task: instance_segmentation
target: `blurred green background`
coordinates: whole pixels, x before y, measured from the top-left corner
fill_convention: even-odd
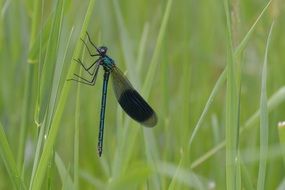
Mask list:
[[[70,0],[52,0],[48,1],[28,0],[0,0],[0,149],[1,153],[0,170],[0,189],[187,189],[285,189],[284,147],[285,137],[284,127],[278,127],[278,122],[285,120],[284,102],[285,98],[284,76],[285,66],[285,4],[280,0],[272,1],[270,5],[264,0],[225,1],[163,0],[92,0],[88,1]],[[76,73],[80,73],[80,67],[73,59],[83,57],[85,64],[92,63],[80,39],[86,37],[86,30],[91,34],[92,39],[98,46],[103,45],[108,47],[108,53],[115,61],[117,65],[127,76],[137,90],[145,97],[156,112],[159,120],[157,126],[151,129],[142,127],[127,116],[117,102],[110,83],[108,91],[103,155],[100,159],[97,154],[97,144],[103,73],[101,69],[95,86],[91,87],[73,82],[65,82]],[[272,33],[268,35],[273,22]]]

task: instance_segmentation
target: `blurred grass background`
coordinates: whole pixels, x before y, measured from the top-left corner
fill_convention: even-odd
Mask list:
[[[285,172],[284,126],[277,123],[284,120],[285,90],[284,81],[285,61],[285,4],[280,0],[267,1],[263,0],[232,1],[154,0],[139,1],[135,0],[46,1],[28,0],[0,0],[0,149],[1,153],[0,170],[0,189],[96,189],[285,189]],[[91,63],[91,59],[84,55],[83,46],[79,37],[86,38],[85,31],[90,33],[94,42],[98,45],[108,46],[110,55],[136,88],[148,101],[156,111],[159,119],[158,125],[152,129],[147,129],[132,121],[122,111],[116,100],[110,84],[107,99],[103,157],[99,158],[97,154],[97,144],[103,71],[99,72],[95,88],[66,81],[74,73],[80,73],[80,68],[73,59],[83,56],[86,63]]]

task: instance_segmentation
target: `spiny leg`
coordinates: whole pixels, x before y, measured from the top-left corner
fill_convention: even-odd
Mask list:
[[[93,86],[95,86],[93,84],[86,82],[78,80],[71,78],[73,79],[67,79],[67,81],[73,81],[81,83],[86,85]]]
[[[92,41],[90,37],[88,32],[86,31],[87,36],[89,41],[93,47],[96,47],[94,48],[98,51],[96,52],[101,52],[99,50]]]
[[[92,54],[91,51],[85,41],[81,38],[81,40],[85,46],[88,51],[90,56],[95,57],[93,56],[98,56],[101,54]],[[93,44],[92,43],[92,45],[93,45]]]
[[[78,58],[79,59],[74,59],[75,61],[81,65],[84,69],[86,71],[91,75],[95,75],[94,74],[96,70],[95,68],[93,71],[93,72],[88,71],[97,63],[102,59],[100,58],[98,58],[95,62],[90,65],[92,66],[87,67],[84,65],[82,61]]]
[[[68,79],[68,81],[74,81],[89,85],[94,86],[96,81],[97,75],[99,70],[99,66],[98,66],[94,68],[94,72],[93,70],[91,77],[92,75],[92,79],[90,82],[89,80],[74,73],[75,76],[81,80],[75,79]]]
[[[95,75],[94,73],[92,80],[90,81],[76,74],[73,74],[80,79],[82,80],[72,79],[74,78],[66,80],[69,81],[73,81],[77,82],[91,86],[94,86],[96,81],[98,69],[97,70]]]

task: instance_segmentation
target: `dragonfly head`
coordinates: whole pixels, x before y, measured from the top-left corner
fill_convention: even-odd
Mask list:
[[[104,46],[102,46],[98,48],[99,53],[98,51],[98,53],[102,56],[106,55],[108,48]]]

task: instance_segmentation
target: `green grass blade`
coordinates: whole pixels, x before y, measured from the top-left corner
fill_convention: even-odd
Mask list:
[[[199,118],[197,123],[194,128],[193,132],[189,139],[189,149],[191,146],[192,142],[201,126],[202,122],[203,122],[208,111],[210,107],[217,92],[221,89],[222,85],[226,80],[226,73],[227,65],[218,79],[211,93],[203,110],[200,117]],[[271,2],[271,0],[264,8],[257,18],[254,23],[244,37],[241,42],[235,50],[234,53],[234,57],[237,58],[245,48],[257,25],[260,21],[262,17],[268,8]]]
[[[278,131],[279,139],[280,147],[283,158],[283,162],[285,165],[285,121],[281,121],[283,122],[279,122],[278,125]]]
[[[233,56],[233,52],[232,29],[230,12],[229,5],[229,0],[224,0],[227,24],[227,79],[226,102],[226,183],[227,189],[237,189],[238,183],[238,168],[239,166],[237,161],[238,159],[238,152],[237,148],[238,136],[238,127],[239,129],[238,122],[238,100],[239,100],[237,88],[237,78],[238,78],[236,70],[237,66],[236,65],[237,63]]]
[[[53,13],[49,16],[48,17],[46,23],[44,23],[40,31],[41,33],[34,38],[36,39],[31,39],[31,42],[29,43],[33,43],[29,49],[29,53],[27,62],[31,64],[35,64],[39,65],[39,63],[41,63],[42,50],[43,51],[46,49],[48,42],[52,25],[53,17],[52,17],[54,13]],[[41,4],[37,6],[44,6]],[[42,9],[39,9],[42,11],[43,7]]]
[[[283,87],[282,87],[278,90],[269,98],[267,106],[268,108],[269,113],[271,112],[283,103],[285,102],[285,86]],[[203,163],[218,152],[219,151],[224,148],[226,144],[224,139],[223,141],[208,151],[197,159],[191,164],[191,168],[193,169],[197,167],[201,164]],[[240,133],[241,134],[247,131],[251,127],[255,126],[254,124],[258,121],[260,114],[260,110],[258,110],[247,120],[241,128]]]
[[[85,171],[80,171],[80,177],[90,184],[96,189],[104,189],[106,188],[106,184],[105,184],[100,180],[95,178],[89,173]]]
[[[173,0],[168,0],[166,6],[159,31],[157,39],[153,56],[143,85],[142,92],[146,98],[149,96],[152,85],[152,83],[155,77],[155,74],[159,65],[158,59],[162,44],[164,38],[166,34],[166,30],[168,23],[171,11],[172,5]],[[159,156],[158,151],[156,148],[155,139],[153,135],[153,132],[149,129],[145,129],[144,127],[144,137],[145,141],[146,153],[148,161],[151,166],[151,167],[156,168],[156,161],[159,160]],[[156,175],[154,176],[153,176],[151,180],[151,184],[150,188],[157,189],[161,189],[161,181],[160,176]]]
[[[149,166],[145,163],[141,162],[139,162],[134,164],[131,167],[132,169],[128,171],[128,175],[122,175],[112,180],[112,182],[108,184],[107,188],[105,189],[114,190],[135,189],[136,189],[137,186],[143,182],[144,182],[150,177],[153,172]]]
[[[13,183],[14,187],[17,189],[24,188],[21,184],[21,180],[17,167],[16,163],[14,158],[15,158],[13,154],[7,138],[4,131],[2,124],[0,122],[0,150],[1,156],[4,162],[6,168],[10,177],[10,178]]]
[[[40,188],[44,178],[49,159],[52,154],[52,150],[58,131],[60,125],[59,125],[64,108],[67,98],[71,85],[71,83],[65,82],[59,98],[58,104],[55,111],[50,130],[45,143],[42,154],[40,158],[39,164],[36,170],[34,179],[32,182],[30,189],[38,189]],[[83,25],[81,31],[82,38],[85,34],[91,16],[94,9],[95,4],[95,0],[90,0]],[[75,51],[73,57],[79,57],[79,53],[82,46],[82,44],[80,40],[78,40]],[[71,76],[75,69],[75,65],[71,65],[69,70],[68,73],[67,77]]]
[[[63,161],[59,155],[57,154],[59,153],[55,153],[55,162],[60,178],[63,185],[63,188],[61,189],[65,190],[63,189],[70,190],[74,190],[75,188],[75,187],[72,180],[71,176],[69,174],[69,170],[67,169],[66,168]]]
[[[39,99],[38,103],[39,103],[38,107],[39,107],[38,113],[36,113],[37,118],[36,119],[37,122],[40,123],[43,121],[44,117],[47,113],[48,107],[49,102],[50,102],[52,87],[53,75],[56,70],[55,71],[58,50],[59,46],[59,38],[61,31],[62,16],[63,6],[63,2],[65,1],[58,1],[58,2],[53,19],[52,25],[48,41],[46,54],[44,60],[43,67],[40,76],[40,83],[39,94],[38,99]],[[49,124],[49,121],[46,123]]]
[[[164,38],[166,34],[166,30],[168,23],[171,11],[172,5],[173,0],[168,0],[166,6],[159,31],[154,51],[150,64],[145,80],[144,84],[143,85],[142,92],[144,95],[144,97],[148,97],[149,96],[152,85],[152,83],[155,77],[155,74],[159,65],[158,59],[160,51],[162,47],[162,43]]]
[[[132,128],[128,126],[133,123],[127,116],[125,120],[124,128],[120,127],[117,130],[117,136],[118,142],[113,161],[112,168],[112,181],[107,185],[110,187],[114,187],[114,184],[119,183],[121,176],[125,174],[128,164],[131,158],[131,154],[135,147],[135,142],[140,128]],[[137,69],[133,66],[135,61],[131,47],[131,41],[128,36],[128,32],[123,19],[121,9],[117,1],[113,1],[113,3],[117,20],[119,31],[121,43],[123,47],[123,52],[129,77],[133,84],[139,89],[141,85],[140,78],[140,71],[142,70]],[[145,47],[146,37],[148,28],[146,24],[146,26],[142,36],[140,50],[139,48],[138,62],[137,64],[140,68],[142,65],[142,59]],[[121,114],[121,108],[118,108],[119,117]],[[118,126],[122,126],[122,122],[117,122]],[[102,163],[102,165],[107,165],[105,164]]]
[[[38,37],[34,42],[31,47],[29,52],[28,63],[35,65],[38,72],[37,75],[37,93],[34,117],[34,120],[38,128],[39,132],[34,160],[33,165],[32,173],[30,181],[30,186],[32,184],[37,166],[40,158],[40,154],[42,149],[42,145],[45,139],[45,134],[48,129],[50,125],[50,119],[51,115],[48,109],[48,103],[50,100],[52,84],[52,79],[56,65],[56,56],[59,44],[58,38],[60,31],[59,26],[62,19],[60,15],[62,10],[59,5],[63,5],[58,3],[56,9],[52,11],[51,16],[47,19],[47,23],[43,26]],[[39,5],[37,5],[41,7],[41,18],[43,17],[44,11],[44,4],[42,0]],[[46,52],[44,57],[44,52]]]
[[[194,129],[194,135],[192,134],[189,140],[189,142],[190,146],[192,142],[200,127],[204,117],[210,107],[211,102],[212,103],[211,99],[213,98],[214,92],[219,90],[219,87],[217,90],[217,83],[219,83],[220,88],[222,87],[221,83],[225,82],[226,78],[225,76],[224,76],[226,72],[226,67],[223,72],[220,76],[213,89],[210,96],[209,97],[202,113]],[[257,18],[254,23],[246,34],[245,36],[234,52],[234,57],[238,57],[243,50],[245,49],[246,45],[253,33],[257,25],[260,21],[265,12],[268,8],[271,1],[264,7],[264,8]],[[193,168],[197,166],[204,161],[210,156],[218,151],[225,146],[225,141],[224,141],[205,154],[192,163],[191,168]],[[258,116],[259,112],[256,112],[247,122],[241,130],[241,131],[248,127],[249,126],[251,126],[251,122],[254,120],[255,121]],[[272,101],[270,105],[274,107],[272,103],[277,104],[281,103],[277,100],[280,100],[282,92],[279,92],[275,95],[279,97],[271,97]]]
[[[41,5],[42,1],[38,0],[40,1],[34,1],[33,7],[34,9],[33,8],[32,22],[31,29],[30,40],[30,44],[29,48],[31,51],[31,47],[32,48],[34,44],[36,39],[37,29],[41,15],[40,16],[41,12]]]
[[[146,81],[143,86],[142,92],[147,99],[149,95],[151,87],[151,83],[153,80],[155,75],[154,75],[158,66],[158,56],[160,52],[162,41],[165,35],[166,28],[168,21],[172,4],[172,0],[168,0],[162,21],[162,23],[159,32],[155,50],[147,75],[145,79]],[[122,42],[124,49],[123,47],[125,58],[129,60],[133,60],[131,51],[127,51],[130,49],[128,40],[126,36],[127,32],[124,26],[119,7],[115,0],[114,2],[115,10],[117,16],[119,27]],[[144,135],[146,146],[147,157],[151,164],[151,166],[155,168],[154,160],[158,159],[157,150],[154,150],[156,146],[154,138],[152,132],[144,128]],[[157,176],[152,178],[152,184],[155,189],[159,189],[160,184],[159,180]],[[123,159],[116,154],[116,162],[114,169],[118,172],[118,166],[122,169],[122,164],[117,164],[121,162],[117,159]],[[133,66],[132,65],[128,66],[128,60],[127,63],[128,71],[132,70]],[[135,77],[129,76],[136,83]],[[122,152],[122,148],[118,147],[119,151],[116,152]],[[131,134],[136,134],[137,130],[136,130]],[[124,135],[127,135],[126,130]],[[156,158],[153,159],[151,155]],[[136,74],[134,72],[130,74]],[[124,139],[129,139],[125,137]],[[135,138],[130,138],[133,139]]]
[[[274,22],[273,22],[271,26],[267,40],[265,52],[264,62],[263,66],[262,75],[260,105],[260,154],[259,171],[257,184],[257,188],[261,190],[265,188],[265,181],[266,169],[268,153],[268,138],[269,134],[268,123],[268,119],[267,98],[267,70],[268,54],[269,46],[271,38]]]
[[[53,108],[49,109],[49,102],[51,103],[54,98],[55,100],[54,90],[55,86],[52,84],[56,82],[53,79],[55,68],[59,66],[56,62],[59,45],[59,38],[61,30],[62,15],[63,9],[63,1],[58,1],[55,12],[53,16],[52,24],[47,46],[47,49],[41,74],[39,74],[40,78],[37,101],[35,117],[36,123],[40,123],[40,134],[37,145],[36,154],[33,167],[32,176],[30,182],[30,186],[34,180],[34,175],[37,167],[40,152],[44,139],[45,134],[48,130],[50,125],[52,114]]]
[[[112,166],[112,178],[115,180],[108,184],[113,187],[113,183],[119,179],[126,171],[126,168],[129,162],[133,148],[135,143],[136,137],[139,131],[138,128],[131,128],[129,127],[131,123],[127,115],[125,118],[125,125],[120,118],[122,114],[122,109],[118,105],[118,112],[117,110],[118,117],[117,122],[118,126],[120,126],[117,130],[117,136],[118,142],[117,147],[113,161]],[[123,51],[124,59],[126,63],[127,71],[128,76],[132,82],[136,86],[134,87],[140,88],[141,85],[139,75],[134,68],[135,59],[133,53],[131,46],[131,41],[128,36],[128,32],[123,18],[121,8],[119,5],[118,1],[113,0],[114,9],[115,9],[116,18],[120,35],[120,40],[123,47]]]
[[[33,163],[33,167],[30,181],[30,187],[32,184],[33,180],[35,176],[35,174],[38,164],[39,160],[41,155],[40,154],[43,141],[43,140],[40,139],[44,139],[44,129],[42,126],[39,130],[38,139],[39,139],[36,146],[35,154]],[[45,121],[43,121],[43,125],[45,125]]]
[[[207,113],[217,94],[223,85],[226,79],[227,74],[226,69],[221,73],[221,74],[216,83],[211,93],[203,110],[200,117],[199,118],[197,124],[195,126],[191,136],[190,136],[188,144],[188,149],[191,148],[191,143],[192,145],[193,140],[201,126],[202,122],[205,118]]]
[[[33,77],[34,65],[30,65],[29,63],[27,74],[25,81],[25,88],[23,105],[21,121],[20,128],[20,134],[18,147],[17,156],[17,165],[18,169],[20,172],[21,173],[23,165],[24,159],[24,153],[26,142],[28,126],[28,122],[29,116],[31,112],[32,99]]]
[[[195,172],[188,171],[178,166],[174,165],[170,163],[164,162],[160,162],[157,167],[158,169],[158,171],[161,175],[172,178],[172,179],[175,178],[176,183],[180,183],[184,185],[188,188],[192,189],[208,189],[206,188],[210,183],[211,182],[207,179],[194,173]],[[174,184],[172,184],[169,186],[169,190],[174,189],[178,189],[176,188],[175,188]],[[177,171],[177,168],[181,168],[179,169]]]
[[[80,95],[80,85],[78,85],[77,95],[76,106],[75,120],[74,133],[74,178],[74,189],[79,189],[79,129],[80,123],[79,125],[80,111],[80,105],[79,101]]]
[[[267,105],[269,113],[275,109],[285,101],[285,85],[278,90],[270,97],[268,101],[268,105]],[[257,122],[260,115],[260,110],[257,110],[245,123],[243,127],[241,128],[241,132],[243,132],[247,130],[251,127]]]
[[[243,183],[245,189],[252,190],[254,190],[255,189],[253,183],[253,179],[252,181],[251,176],[249,172],[249,171],[243,161],[241,159],[241,170],[242,176],[241,174]]]
[[[205,162],[207,160],[212,156],[222,149],[223,148],[224,148],[226,144],[225,139],[224,141],[220,143],[214,147],[210,150],[208,151],[197,159],[192,163],[190,168],[193,169],[197,167],[201,164]]]
[[[168,190],[172,190],[179,189],[180,187],[178,183],[179,181],[179,177],[181,174],[181,169],[183,169],[184,159],[180,159],[180,161],[177,167],[176,171],[167,172],[171,174],[169,175],[173,175],[171,177],[171,181],[169,185]],[[182,150],[181,153],[182,154],[184,154]],[[165,170],[164,166],[163,169]],[[165,173],[167,173],[166,171]]]
[[[79,135],[80,117],[80,97],[81,83],[78,83],[77,90],[76,104],[75,117],[74,134],[74,188],[75,190],[79,189]],[[80,68],[80,72],[81,74],[81,70]],[[71,35],[70,36],[71,38]]]
[[[113,0],[117,22],[119,27],[120,38],[123,48],[122,48],[125,59],[126,64],[129,77],[134,84],[140,85],[137,77],[135,76],[138,76],[133,68],[133,64],[135,63],[135,59],[132,51],[131,44],[131,43],[128,37],[128,33],[124,23],[121,10],[119,4],[119,2],[115,0]]]
[[[273,0],[270,0],[267,4],[263,9],[256,20],[255,21],[249,30],[246,34],[245,36],[236,49],[235,48],[234,56],[237,57],[240,55],[245,48],[249,40],[252,35],[253,31],[255,30],[256,26],[262,17],[269,7],[272,1]]]
[[[18,148],[17,157],[17,161],[18,169],[21,173],[23,165],[24,150],[25,148],[26,142],[25,142],[27,135],[27,130],[28,120],[31,108],[32,103],[32,99],[30,99],[34,96],[32,95],[33,81],[33,74],[34,68],[35,68],[33,64],[29,64],[28,67],[27,75],[25,81],[25,88],[23,106],[20,131],[20,138]],[[34,7],[32,19],[32,23],[29,46],[29,52],[31,52],[36,36],[36,29],[38,25],[40,16],[40,7],[41,1],[39,0],[34,2]],[[30,58],[27,59],[28,63],[29,63]]]
[[[137,73],[141,73],[140,72],[138,72],[142,70],[143,62],[144,59],[143,58],[145,54],[146,46],[146,42],[148,37],[149,29],[149,24],[147,23],[145,23],[143,31],[140,42],[140,45],[138,51],[137,64],[137,69],[136,67]]]

